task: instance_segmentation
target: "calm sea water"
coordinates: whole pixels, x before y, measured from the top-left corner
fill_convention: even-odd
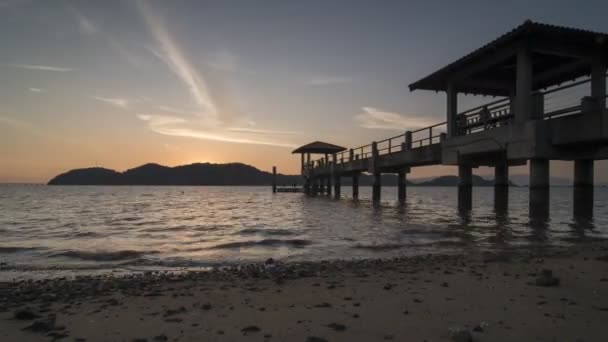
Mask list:
[[[507,212],[495,211],[493,188],[473,188],[473,210],[467,214],[457,210],[457,190],[453,188],[409,187],[406,206],[396,203],[396,188],[384,187],[382,206],[373,206],[370,201],[371,188],[361,187],[361,201],[354,202],[347,196],[351,188],[343,187],[344,198],[338,200],[322,197],[310,198],[300,194],[272,194],[269,187],[60,187],[17,185],[0,185],[0,278],[4,279],[29,273],[52,275],[59,272],[95,272],[111,270],[133,271],[160,268],[193,268],[213,265],[265,260],[270,257],[289,261],[386,257],[432,253],[444,253],[474,249],[481,250],[526,247],[541,248],[545,246],[569,244],[608,237],[608,189],[596,188],[593,220],[579,220],[572,217],[572,188],[551,188],[550,222],[531,224],[528,215],[528,188],[511,188]]]

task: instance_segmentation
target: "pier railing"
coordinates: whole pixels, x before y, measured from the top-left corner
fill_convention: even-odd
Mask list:
[[[579,114],[585,110],[587,105],[592,108],[599,103],[604,103],[604,110],[607,94],[601,99],[595,99],[589,96],[591,79],[587,78],[582,80],[559,86],[542,91],[537,91],[533,95],[542,97],[542,109],[544,119],[548,119]],[[495,101],[466,110],[457,114],[456,123],[457,135],[465,135],[512,124],[514,117],[510,98],[502,98]],[[407,132],[375,142],[378,155],[386,155],[401,152],[405,149],[414,149],[440,143],[444,134],[447,130],[447,122],[442,122],[431,126]],[[340,164],[357,160],[368,158],[372,156],[374,143],[339,152],[336,156],[336,163]],[[326,166],[333,164],[333,156],[312,161],[308,167]]]

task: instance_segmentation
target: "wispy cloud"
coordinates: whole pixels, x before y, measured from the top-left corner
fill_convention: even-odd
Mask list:
[[[362,128],[377,129],[398,130],[413,129],[420,128],[432,125],[436,121],[422,117],[414,117],[406,116],[393,112],[387,112],[371,107],[362,107],[363,112],[355,116],[355,120]]]
[[[94,34],[99,32],[98,28],[90,19],[77,9],[73,6],[67,5],[67,9],[73,14],[78,21],[80,29],[83,34],[89,35]]]
[[[158,45],[158,48],[151,48],[151,51],[171,69],[186,86],[193,100],[205,114],[219,119],[219,114],[215,103],[211,97],[206,82],[191,64],[169,33],[165,26],[163,21],[153,12],[146,2],[140,0],[138,3],[139,7],[147,26]]]
[[[94,99],[114,106],[122,108],[126,108],[128,106],[128,102],[126,99],[118,98],[110,98],[98,96],[92,96],[90,97]]]
[[[24,69],[29,70],[52,71],[55,72],[68,72],[76,70],[76,69],[64,67],[50,66],[46,65],[24,64],[8,64],[8,66],[16,68]]]
[[[46,92],[46,89],[31,87],[27,89],[32,92],[39,93]]]
[[[257,129],[245,127],[230,127],[227,131],[235,132],[252,134],[265,135],[299,135],[303,134],[301,132],[293,131],[268,130],[262,129]]]
[[[329,76],[317,75],[305,79],[304,82],[306,85],[315,86],[319,86],[334,85],[350,83],[354,80],[349,77]]]

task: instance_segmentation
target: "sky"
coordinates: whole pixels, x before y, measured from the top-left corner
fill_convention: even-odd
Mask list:
[[[0,182],[45,182],[57,174],[75,168],[98,166],[122,171],[149,162],[172,166],[200,162],[243,162],[267,171],[275,164],[281,173],[299,173],[299,156],[290,154],[294,148],[317,139],[351,148],[445,120],[445,93],[407,90],[408,85],[528,20],[608,32],[607,1],[394,1],[320,0],[298,1],[243,0],[191,1],[90,1],[0,0]],[[413,168],[411,178],[455,173],[452,167]],[[553,176],[571,178],[572,163],[553,162],[551,171]],[[596,180],[608,181],[607,163],[596,162]],[[494,99],[464,97],[459,102],[460,109]],[[485,176],[492,170],[481,168],[474,172]],[[514,168],[513,173],[526,173],[526,168]]]

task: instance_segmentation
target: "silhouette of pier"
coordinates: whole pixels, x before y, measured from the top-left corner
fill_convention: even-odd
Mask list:
[[[358,176],[365,172],[373,175],[373,201],[378,202],[381,198],[381,173],[398,173],[398,199],[403,202],[406,198],[406,178],[412,167],[436,165],[458,165],[458,207],[466,210],[472,208],[472,169],[481,166],[495,167],[495,206],[507,206],[510,166],[525,165],[529,166],[530,215],[537,218],[548,218],[549,200],[549,160],[574,161],[574,208],[591,216],[593,199],[594,160],[608,159],[608,114],[606,108],[606,76],[608,61],[608,34],[542,24],[528,21],[486,45],[410,85],[409,90],[429,90],[446,93],[446,121],[351,149],[320,142],[306,145],[294,151],[302,156],[302,174],[305,179],[305,192],[310,195],[325,194],[341,197],[341,177],[352,177],[352,196],[358,198]],[[458,94],[467,94],[499,97],[494,101],[463,111],[458,110]],[[321,154],[322,158],[311,161],[311,154]]]

